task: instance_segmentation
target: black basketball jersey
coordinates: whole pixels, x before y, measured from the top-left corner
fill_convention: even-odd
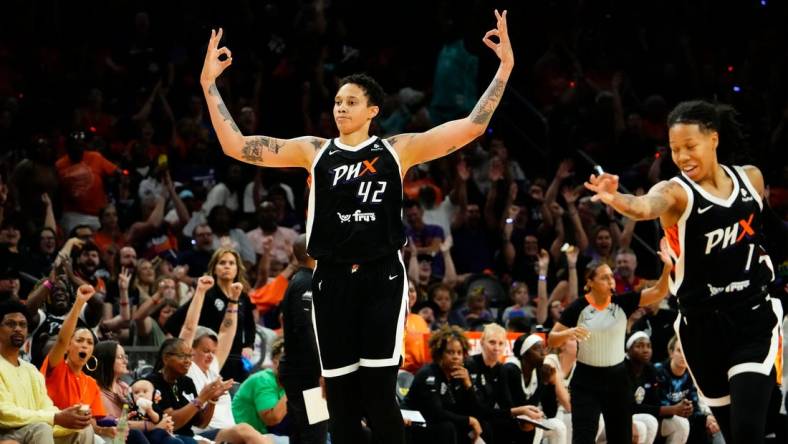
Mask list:
[[[750,182],[744,170],[738,166],[731,167],[721,166],[733,182],[732,194],[726,199],[715,197],[682,174],[671,179],[683,187],[688,197],[686,208],[676,225],[666,230],[675,263],[674,270],[670,277],[670,292],[678,296],[680,306],[688,308],[723,306],[741,301],[760,291],[774,278],[771,260],[762,246],[761,213],[763,204],[761,198]]]
[[[396,153],[387,141],[372,136],[366,141],[355,147],[348,146],[335,139],[330,140],[318,151],[312,165],[307,224],[308,253],[317,260],[327,260],[344,263],[361,263],[377,259],[395,252],[404,245],[405,237],[402,216],[403,189],[400,163]]]

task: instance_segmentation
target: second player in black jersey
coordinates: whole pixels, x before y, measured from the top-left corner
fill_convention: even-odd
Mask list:
[[[251,164],[268,167],[299,167],[310,171],[312,183],[308,208],[308,253],[317,260],[312,282],[313,322],[326,390],[332,441],[344,444],[362,442],[362,416],[372,431],[372,443],[401,443],[405,440],[403,422],[393,389],[401,357],[407,299],[406,271],[399,251],[405,241],[401,219],[402,178],[410,167],[453,153],[483,134],[501,98],[514,65],[514,58],[508,35],[506,13],[495,12],[496,25],[482,40],[501,61],[493,80],[468,117],[444,123],[423,133],[404,134],[383,139],[370,136],[370,126],[384,100],[383,89],[369,76],[359,74],[340,79],[332,113],[340,136],[330,140],[310,136],[284,140],[266,136],[243,136],[233,120],[216,86],[216,79],[233,61],[229,48],[219,46],[223,31],[212,32],[200,78],[214,129],[226,155]]]
[[[595,192],[594,200],[600,200],[626,216],[639,220],[659,218],[669,240],[675,266],[671,281],[671,291],[678,296],[680,313],[675,324],[676,333],[700,396],[711,408],[728,443],[763,443],[769,399],[776,382],[775,360],[780,352],[782,313],[781,302],[769,296],[766,286],[774,277],[771,261],[764,248],[761,219],[763,208],[764,180],[759,169],[753,166],[729,167],[719,164],[717,154],[719,150],[733,152],[742,146],[736,138],[740,133],[731,107],[715,106],[702,100],[679,103],[668,117],[669,138],[672,158],[680,171],[680,176],[658,183],[644,196],[637,197],[617,192],[619,177],[608,174],[592,175],[586,187]],[[721,141],[720,133],[730,135]]]

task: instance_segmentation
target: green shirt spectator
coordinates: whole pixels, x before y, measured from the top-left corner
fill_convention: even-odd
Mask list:
[[[262,433],[268,433],[266,424],[262,421],[261,416],[264,412],[275,408],[285,393],[283,388],[278,382],[273,369],[266,369],[250,376],[240,387],[232,402],[232,410],[236,423],[246,423]]]

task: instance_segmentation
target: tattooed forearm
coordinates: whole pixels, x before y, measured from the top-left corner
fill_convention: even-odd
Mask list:
[[[653,192],[641,197],[625,194],[617,194],[612,206],[618,211],[628,217],[637,220],[649,220],[658,217],[668,210],[669,206],[669,202],[663,195]]]
[[[483,125],[488,124],[492,115],[499,103],[505,89],[506,83],[496,77],[487,89],[479,101],[478,101],[471,114],[471,119],[473,123]]]
[[[223,120],[228,121],[231,127],[235,132],[240,134],[241,132],[234,121],[230,114],[219,93],[218,89],[215,84],[212,84],[207,91],[209,95],[217,98],[219,102],[217,106],[219,112],[223,119]]]

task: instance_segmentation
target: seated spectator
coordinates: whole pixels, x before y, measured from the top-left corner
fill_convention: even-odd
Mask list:
[[[83,373],[83,367],[87,366],[89,360],[93,359],[93,369],[97,366],[97,358],[93,355],[94,341],[93,333],[85,328],[76,329],[79,314],[89,299],[96,293],[90,285],[83,285],[78,288],[76,299],[64,321],[53,346],[42,363],[41,372],[45,377],[48,394],[56,407],[66,409],[77,404],[89,408],[92,418],[91,423],[94,433],[104,438],[114,438],[118,432],[116,427],[97,426],[96,419],[107,415],[103,404],[101,394],[95,379]]]
[[[459,311],[451,309],[456,299],[456,293],[447,286],[443,284],[437,284],[430,289],[430,301],[434,302],[433,308],[438,310],[434,314],[434,321],[430,328],[434,331],[439,329],[443,326],[448,325],[457,326],[461,328],[467,328],[467,324],[463,315]]]
[[[487,308],[487,298],[485,292],[484,287],[475,287],[468,296],[466,302],[466,306],[460,309],[459,313],[463,316],[465,322],[469,330],[476,331],[482,329],[484,324],[494,322],[494,318],[491,312]]]
[[[651,363],[652,349],[650,340],[647,334],[643,332],[636,332],[626,341],[627,358],[625,362],[632,386],[634,403],[633,410],[633,421],[638,429],[638,434],[641,438],[641,442],[648,444],[653,443],[657,435],[666,437],[666,444],[681,444],[686,443],[689,435],[689,423],[686,418],[691,412],[691,404],[681,402],[667,406],[662,406],[659,396],[659,383],[657,379],[656,371]]]
[[[523,282],[513,282],[510,294],[513,304],[505,309],[501,318],[501,319],[505,326],[512,318],[521,317],[534,321],[536,320],[536,307],[530,303],[530,298],[527,285]]]
[[[669,359],[663,362],[654,364],[659,388],[660,406],[673,406],[677,404],[683,406],[677,410],[689,421],[689,442],[707,442],[710,436],[721,435],[719,427],[714,416],[710,414],[707,408],[701,409],[699,402],[698,393],[690,374],[683,354],[681,345],[675,336],[668,343]]]
[[[506,373],[510,379],[509,384],[512,390],[512,400],[514,405],[519,406],[529,405],[538,407],[548,419],[544,421],[552,430],[544,432],[545,436],[551,444],[567,443],[567,429],[562,417],[558,417],[558,405],[562,406],[565,411],[571,411],[569,392],[563,383],[563,375],[560,369],[553,366],[549,361],[545,362],[545,356],[544,340],[537,334],[520,336],[515,342],[513,348],[514,355],[506,365],[510,366]]]
[[[205,427],[209,424],[214,413],[215,403],[221,395],[225,394],[233,384],[232,380],[224,380],[218,379],[206,385],[198,392],[191,378],[186,375],[191,365],[192,349],[186,342],[178,338],[170,338],[165,341],[160,348],[154,370],[147,378],[161,394],[161,399],[155,408],[159,415],[168,414],[173,420],[174,435],[186,444],[195,444],[192,426]],[[219,442],[221,437],[216,437]]]
[[[426,428],[410,427],[415,443],[455,444],[462,443],[474,443],[480,437],[487,442],[492,442],[492,427],[480,420],[483,410],[475,393],[469,372],[464,365],[464,360],[468,357],[469,345],[467,338],[461,329],[455,326],[443,326],[440,330],[433,334],[429,343],[433,363],[425,365],[415,376],[404,402],[405,408],[419,410],[427,422]]]
[[[284,342],[282,338],[277,338],[272,346],[271,355],[273,367],[260,371],[252,375],[241,385],[232,401],[232,412],[236,422],[250,424],[258,433],[270,433],[269,429],[281,423],[287,414],[287,398],[284,389],[278,380],[279,363],[284,347]]]
[[[518,427],[518,423],[514,416],[525,415],[533,419],[543,419],[543,413],[536,406],[514,406],[511,395],[512,391],[508,384],[510,379],[504,372],[505,367],[501,362],[506,342],[506,331],[497,324],[486,324],[481,340],[482,353],[471,356],[465,363],[483,410],[482,417],[491,423],[496,441],[504,443],[519,442],[525,442],[529,438],[533,441],[532,437]]]
[[[136,416],[135,407],[128,402],[132,397],[132,389],[121,379],[129,373],[127,366],[129,358],[123,347],[114,340],[99,342],[94,349],[94,355],[97,360],[97,367],[93,370],[88,370],[87,373],[96,380],[101,391],[102,402],[107,413],[106,419],[117,419],[121,416],[124,403],[129,405],[129,432],[126,443],[148,444],[183,444],[180,440],[169,435],[173,426],[172,418],[166,415],[158,421],[147,421]]]
[[[645,285],[645,280],[635,274],[637,267],[637,257],[634,251],[629,248],[620,248],[617,253],[615,259],[614,277],[616,282],[616,292],[621,293],[641,290]]]
[[[80,406],[72,405],[62,410],[54,406],[48,394],[44,379],[35,367],[20,358],[20,349],[23,345],[28,332],[28,318],[25,306],[15,301],[0,302],[0,441],[7,440],[21,444],[94,444],[94,438],[90,414],[82,411]]]
[[[243,291],[243,284],[236,282],[232,284],[228,298],[228,303],[218,336],[212,329],[197,326],[197,321],[202,310],[205,294],[214,284],[212,276],[203,276],[198,281],[198,286],[190,305],[179,338],[192,345],[193,355],[192,362],[187,374],[198,392],[213,381],[221,379],[220,372],[228,357],[237,328],[238,301]],[[230,395],[224,392],[217,400],[214,409],[214,413],[207,427],[193,427],[193,431],[202,437],[221,442],[227,441],[236,442],[260,442],[263,437],[250,426],[242,423],[237,425],[232,415]]]
[[[430,333],[429,326],[423,317],[413,312],[414,305],[416,304],[417,296],[416,288],[410,280],[408,283],[408,304],[409,310],[405,322],[404,355],[402,369],[415,374],[427,361],[424,355],[424,335]]]

